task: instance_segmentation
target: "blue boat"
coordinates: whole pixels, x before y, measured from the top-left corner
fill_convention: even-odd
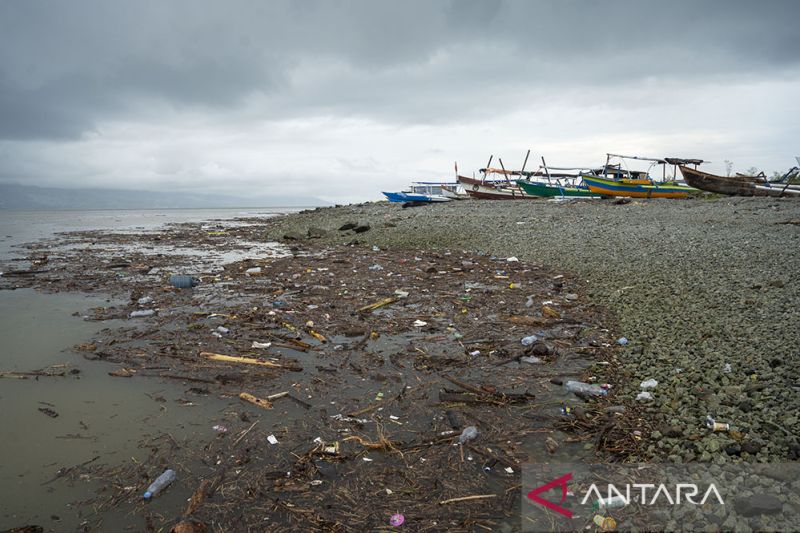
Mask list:
[[[442,186],[451,186],[456,187],[456,183],[451,184],[438,182],[413,182],[409,190],[398,192],[381,192],[389,201],[394,203],[421,202],[434,203],[451,201],[450,197],[445,196]]]

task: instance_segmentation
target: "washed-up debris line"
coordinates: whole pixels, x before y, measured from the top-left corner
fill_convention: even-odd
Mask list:
[[[141,441],[150,458],[121,466],[92,463],[74,471],[108,481],[95,499],[83,503],[100,522],[104,513],[127,508],[155,530],[179,523],[225,524],[224,529],[359,531],[390,529],[393,520],[414,531],[518,529],[522,464],[529,461],[545,461],[559,450],[571,450],[570,458],[618,457],[638,446],[625,418],[604,408],[613,402],[613,394],[580,400],[556,384],[561,379],[591,379],[592,372],[613,371],[615,345],[602,310],[584,301],[580,282],[540,265],[469,253],[371,249],[355,246],[323,248],[305,244],[284,250],[285,256],[248,258],[221,265],[198,265],[196,253],[145,254],[159,243],[213,245],[217,252],[259,238],[257,225],[217,231],[185,223],[161,232],[118,234],[86,232],[64,236],[67,248],[44,242],[31,255],[49,256],[44,273],[0,279],[4,288],[30,286],[52,291],[69,290],[96,291],[123,298],[126,304],[94,309],[87,320],[125,319],[125,327],[105,330],[92,342],[75,347],[84,357],[117,363],[110,375],[120,379],[160,378],[185,390],[187,406],[209,395],[230,399],[231,410],[207,423],[207,440],[178,443],[170,434]],[[178,469],[178,481],[167,490],[189,490],[188,506],[169,515],[150,510],[140,495],[165,466]],[[195,276],[200,282],[195,288],[175,288],[168,281],[175,273]]]

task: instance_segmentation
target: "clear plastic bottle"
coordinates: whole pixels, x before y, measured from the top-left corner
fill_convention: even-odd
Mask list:
[[[590,384],[578,381],[569,381],[565,382],[565,387],[568,392],[579,393],[595,396],[604,396],[608,394],[608,390],[600,385],[594,384]]]
[[[167,469],[151,484],[143,495],[144,499],[150,499],[172,483],[176,478],[176,473],[171,469]]]
[[[474,439],[479,435],[478,429],[474,426],[469,426],[464,429],[459,437],[459,444],[464,444],[469,441]]]
[[[625,507],[629,502],[625,497],[618,495],[607,498],[601,498],[595,501],[592,506],[593,510],[596,511],[604,509],[608,509]]]

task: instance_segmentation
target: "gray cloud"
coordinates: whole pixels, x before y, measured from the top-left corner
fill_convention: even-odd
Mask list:
[[[678,130],[698,111],[709,120],[726,121],[704,93],[732,94],[739,87],[775,81],[763,98],[784,103],[784,93],[800,75],[799,3],[794,1],[551,1],[455,0],[397,2],[308,0],[277,2],[141,1],[80,0],[73,2],[0,2],[0,118],[0,180],[51,168],[51,157],[87,157],[86,174],[107,172],[116,165],[134,172],[122,149],[114,161],[105,155],[123,145],[148,151],[154,159],[152,175],[168,175],[182,183],[194,169],[201,173],[217,167],[175,163],[239,131],[249,132],[238,144],[256,152],[266,141],[300,146],[310,135],[306,125],[320,121],[342,135],[365,141],[354,123],[364,120],[388,139],[404,128],[430,127],[431,137],[423,149],[441,150],[436,136],[447,130],[492,129],[495,120],[524,115],[524,121],[495,134],[497,144],[544,129],[553,135],[591,128],[596,117],[630,116],[632,109],[652,118],[668,109]],[[746,98],[740,111],[758,121],[772,120],[773,112],[759,114],[759,104]],[[149,148],[149,139],[126,137],[131,130],[162,138],[160,150]],[[704,101],[704,110],[681,109],[680,104]],[[340,150],[365,149],[326,138]],[[273,131],[286,132],[283,140],[273,139]],[[194,135],[199,127],[207,135],[201,140]],[[195,138],[193,147],[178,138]],[[247,172],[232,164],[229,172]]]

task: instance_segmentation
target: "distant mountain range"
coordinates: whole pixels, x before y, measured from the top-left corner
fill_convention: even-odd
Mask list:
[[[230,207],[297,207],[330,205],[330,203],[314,197],[301,197],[254,195],[242,196],[220,195],[181,191],[134,191],[114,189],[72,189],[39,187],[14,184],[0,184],[0,209],[13,210],[107,209],[225,208]]]

